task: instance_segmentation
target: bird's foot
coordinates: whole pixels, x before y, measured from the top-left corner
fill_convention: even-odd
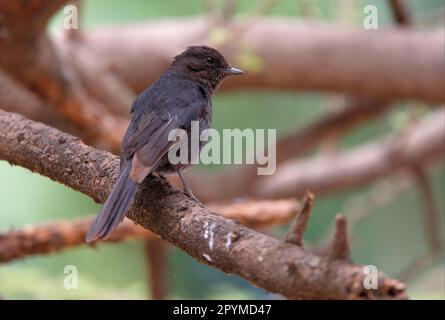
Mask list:
[[[186,195],[190,198],[194,200],[200,204],[203,205],[200,200],[196,197],[194,195],[190,186],[187,182],[182,173],[180,170],[177,170],[177,173],[181,181],[183,186],[183,190]]]
[[[184,190],[183,190],[186,195],[190,198],[202,205],[201,201],[194,195],[191,189],[192,188],[184,188]]]

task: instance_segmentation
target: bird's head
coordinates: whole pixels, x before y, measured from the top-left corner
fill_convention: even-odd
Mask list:
[[[183,52],[175,57],[171,67],[179,71],[194,80],[209,86],[213,89],[216,89],[223,79],[231,75],[239,75],[244,74],[242,70],[233,67],[229,65],[223,55],[215,49],[205,46],[190,46]]]

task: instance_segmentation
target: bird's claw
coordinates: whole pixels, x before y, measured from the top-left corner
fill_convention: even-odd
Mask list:
[[[202,205],[201,201],[192,193],[191,189],[184,189],[184,193],[190,198]]]

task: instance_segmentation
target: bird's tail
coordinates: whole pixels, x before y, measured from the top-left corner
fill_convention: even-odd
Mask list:
[[[91,242],[97,239],[105,238],[111,234],[125,216],[130,206],[136,192],[138,185],[129,176],[131,169],[131,162],[127,162],[122,169],[118,180],[96,218],[91,225],[86,238],[86,242]]]

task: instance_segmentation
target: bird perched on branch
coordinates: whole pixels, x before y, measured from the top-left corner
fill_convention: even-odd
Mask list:
[[[155,82],[140,94],[133,104],[131,110],[131,121],[122,142],[121,153],[120,175],[108,198],[97,216],[91,225],[86,239],[88,243],[109,236],[125,216],[131,204],[139,184],[150,174],[154,172],[165,173],[177,173],[181,180],[185,192],[194,198],[190,188],[183,176],[181,171],[191,164],[178,163],[174,165],[169,161],[168,151],[177,142],[168,140],[170,130],[182,129],[190,135],[192,121],[198,121],[200,131],[211,127],[212,113],[212,95],[224,78],[230,75],[242,74],[242,71],[229,65],[221,53],[214,49],[206,46],[192,46],[174,58],[173,62],[166,72]]]

